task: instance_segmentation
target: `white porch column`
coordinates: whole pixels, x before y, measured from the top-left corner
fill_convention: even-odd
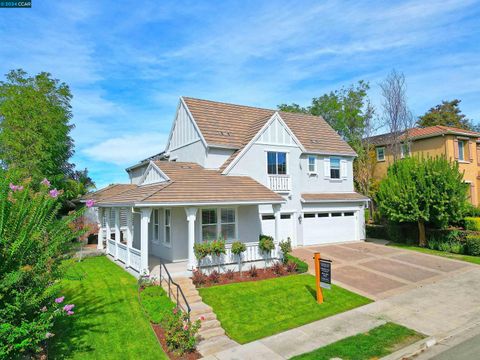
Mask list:
[[[98,217],[98,223],[97,221],[98,227],[98,238],[97,249],[102,250],[103,250],[103,219],[104,209],[100,207],[99,206],[97,215]]]
[[[110,216],[111,210],[111,208],[107,208],[105,209],[106,221],[106,235],[107,243],[109,242],[108,241],[111,237],[111,226],[110,222],[111,214]],[[107,244],[107,248],[108,248],[108,244]]]
[[[188,269],[191,270],[195,269],[196,263],[194,252],[195,236],[195,223],[197,211],[199,209],[192,207],[184,208],[187,216],[188,226]]]
[[[131,209],[130,207],[126,209],[126,224],[127,228],[126,230],[127,250],[127,266],[130,266],[130,250],[132,246],[133,239],[132,212],[132,207]]]
[[[274,212],[275,220],[275,232],[274,236],[275,248],[275,254],[278,258],[279,248],[278,244],[280,241],[280,227],[281,215],[280,211],[281,205],[279,204],[273,204],[272,207]]]
[[[118,257],[118,245],[120,242],[120,208],[116,207],[118,208],[114,208],[114,216],[115,222],[114,226],[115,236],[115,259],[119,258]]]
[[[140,249],[141,253],[141,260],[140,275],[149,274],[149,262],[148,255],[149,257],[148,246],[149,241],[148,236],[148,227],[152,210],[152,208],[141,208],[141,224],[140,228],[141,245]]]

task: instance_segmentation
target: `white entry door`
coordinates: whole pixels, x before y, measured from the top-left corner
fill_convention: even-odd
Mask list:
[[[357,240],[359,239],[358,230],[358,211],[334,211],[330,212],[305,212],[303,220],[303,246],[343,242]]]
[[[294,236],[294,228],[293,224],[294,218],[293,214],[281,214],[280,225],[280,240],[287,240],[289,237],[293,243]],[[267,235],[274,237],[275,235],[275,220],[274,215],[270,214],[262,214],[261,217],[262,230],[262,234]]]

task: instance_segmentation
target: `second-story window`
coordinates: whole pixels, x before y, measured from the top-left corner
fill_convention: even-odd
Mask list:
[[[464,161],[465,159],[465,142],[462,140],[458,140],[458,160],[460,161]]]
[[[330,178],[333,179],[340,179],[340,158],[332,158],[334,157],[330,158]]]
[[[267,170],[268,174],[273,175],[286,175],[287,173],[287,166],[286,153],[284,152],[267,152]]]
[[[308,172],[312,174],[316,173],[316,157],[312,155],[311,155],[309,156],[308,157]]]

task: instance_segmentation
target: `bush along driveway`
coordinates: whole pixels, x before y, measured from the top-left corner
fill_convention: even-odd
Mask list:
[[[138,300],[137,285],[137,280],[132,276],[103,256],[86,259],[73,264],[69,269],[62,283],[62,293],[76,305],[76,311],[74,316],[64,318],[55,328],[55,334],[49,345],[49,358],[56,359],[138,359],[163,359],[167,358],[156,338],[149,321],[144,313]]]
[[[212,307],[228,336],[240,343],[245,343],[271,335],[370,303],[371,300],[334,285],[331,290],[324,290],[324,303],[320,305],[316,302],[315,285],[315,277],[306,274],[302,275],[295,275],[260,281],[237,283],[198,289],[204,302]]]

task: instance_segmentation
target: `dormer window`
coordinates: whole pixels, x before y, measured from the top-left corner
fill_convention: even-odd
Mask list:
[[[271,151],[267,152],[267,171],[269,175],[286,175],[287,173],[287,162],[286,157],[287,157],[285,152],[269,152]]]

